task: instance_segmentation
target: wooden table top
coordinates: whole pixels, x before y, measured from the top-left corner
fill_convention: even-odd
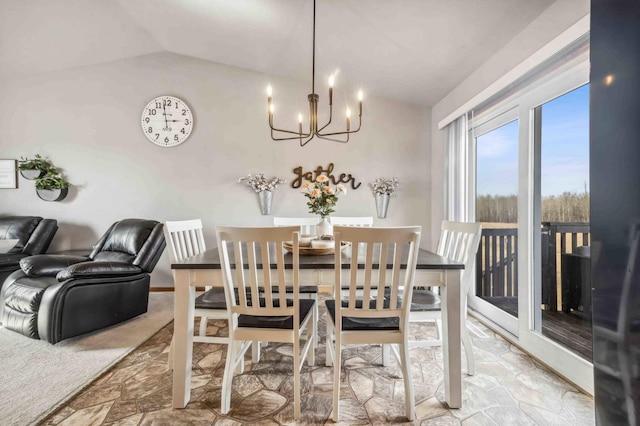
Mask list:
[[[218,249],[214,248],[206,251],[198,255],[171,263],[171,269],[221,269],[221,264]],[[419,249],[417,265],[416,269],[437,270],[445,269],[452,270],[457,270],[464,269],[464,264],[450,260],[444,257],[423,249]],[[334,269],[334,254],[329,255],[309,255],[299,256],[299,265],[300,269]],[[346,247],[341,253],[343,267],[347,269],[348,265],[344,265],[345,262],[349,262],[351,258],[351,249]],[[292,267],[292,254],[286,253],[284,257],[286,267]],[[275,253],[270,253],[270,258],[275,258]],[[389,261],[389,268],[391,265],[391,258]],[[373,269],[377,269],[375,263]],[[404,262],[402,266],[407,266]],[[406,260],[406,253],[404,257]]]

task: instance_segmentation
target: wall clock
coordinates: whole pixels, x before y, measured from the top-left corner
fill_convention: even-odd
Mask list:
[[[150,141],[159,146],[164,147],[170,147],[179,145],[187,139],[193,128],[193,117],[190,109],[184,101],[178,98],[171,96],[159,96],[149,102],[142,112],[141,123],[144,134]]]

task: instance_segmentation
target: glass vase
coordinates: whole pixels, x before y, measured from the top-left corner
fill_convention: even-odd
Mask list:
[[[317,225],[316,226],[316,234],[318,237],[322,237],[324,235],[333,235],[333,226],[329,221],[329,217],[324,217],[326,218],[321,218]]]

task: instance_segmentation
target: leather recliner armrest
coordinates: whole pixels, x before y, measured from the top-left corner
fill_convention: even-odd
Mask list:
[[[87,262],[89,258],[81,256],[55,255],[35,255],[33,256],[26,257],[20,260],[20,267],[27,276],[32,277],[56,276],[58,273],[71,265],[77,264],[83,262]]]
[[[144,271],[138,266],[127,263],[115,262],[92,261],[73,265],[60,271],[56,276],[58,281],[65,281],[70,279],[89,278],[128,276],[140,274]]]

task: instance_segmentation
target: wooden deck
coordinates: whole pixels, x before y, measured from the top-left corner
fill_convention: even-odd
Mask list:
[[[592,324],[590,318],[586,318],[579,313],[571,312],[570,313],[546,311],[542,311],[542,335],[557,342],[590,362],[593,362],[592,341]],[[513,298],[486,298],[488,302],[510,314],[517,317],[517,299]]]
[[[559,343],[591,362],[593,361],[592,332],[592,325],[591,320],[585,320],[573,313],[542,311],[542,334],[547,337]]]

